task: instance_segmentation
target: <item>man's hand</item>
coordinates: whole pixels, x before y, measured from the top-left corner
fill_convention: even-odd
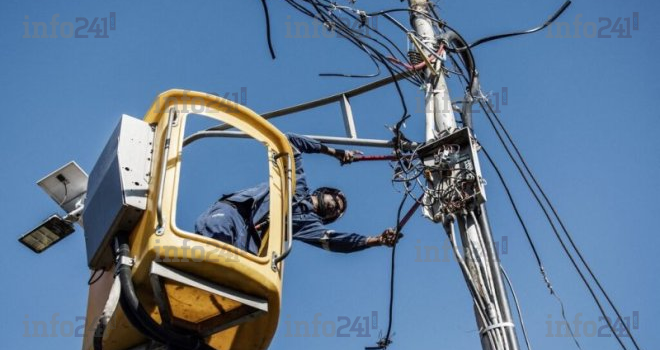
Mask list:
[[[342,150],[336,149],[338,150],[334,150],[334,154],[332,154],[334,157],[338,159],[341,165],[343,165],[351,163],[355,160],[356,155],[361,155],[364,153],[358,150]]]
[[[384,246],[393,247],[397,243],[399,239],[403,237],[403,234],[399,233],[398,236],[393,228],[388,228],[382,233],[378,236],[368,238],[367,243],[370,246]]]

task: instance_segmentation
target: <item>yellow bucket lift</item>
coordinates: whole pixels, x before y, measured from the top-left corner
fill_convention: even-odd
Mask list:
[[[100,159],[91,175],[88,202],[83,215],[90,267],[116,273],[106,273],[90,287],[83,350],[121,350],[138,349],[152,340],[175,349],[259,350],[267,348],[276,330],[280,311],[283,261],[291,249],[291,198],[295,183],[293,153],[286,137],[270,123],[246,107],[210,94],[178,90],[171,90],[159,95],[143,120],[150,127],[138,135],[150,134],[151,142],[135,141],[139,137],[132,134],[123,137],[134,143],[149,143],[140,145],[147,153],[147,162],[142,162],[147,177],[131,183],[132,189],[121,186],[125,196],[120,208],[124,214],[108,219],[103,218],[109,211],[103,208],[110,201],[104,188],[110,163]],[[254,255],[213,239],[182,230],[175,222],[182,153],[186,121],[190,114],[205,116],[230,125],[264,145],[267,151],[270,189],[270,223],[258,254]],[[127,156],[111,149],[108,153],[120,158]],[[127,166],[120,166],[119,172],[134,172]],[[195,137],[217,136],[211,131]],[[105,150],[116,146],[112,138]],[[131,157],[141,152],[125,152]],[[125,123],[134,123],[126,118]]]

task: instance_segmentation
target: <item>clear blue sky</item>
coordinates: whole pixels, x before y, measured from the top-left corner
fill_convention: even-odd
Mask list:
[[[38,257],[15,241],[22,234],[58,208],[34,183],[44,175],[73,159],[89,172],[122,112],[141,118],[158,93],[175,87],[230,95],[247,88],[247,106],[260,113],[352,88],[367,81],[318,77],[321,72],[371,73],[371,62],[343,40],[335,38],[294,38],[287,34],[287,25],[305,20],[281,1],[270,1],[273,39],[278,58],[273,62],[268,55],[263,15],[259,1],[31,1],[7,0],[0,2],[0,82],[0,94],[3,98],[2,177],[0,211],[4,225],[1,244],[8,250],[0,256],[3,291],[0,320],[3,349],[78,349],[83,339],[71,336],[33,337],[32,324],[26,337],[24,321],[50,321],[52,317],[82,325],[76,318],[85,315],[88,273],[82,232],[78,232]],[[660,342],[656,247],[660,245],[657,225],[660,167],[659,117],[656,105],[659,86],[656,60],[659,50],[658,2],[635,0],[576,1],[560,20],[569,23],[572,38],[556,38],[546,30],[537,34],[486,44],[474,50],[484,92],[508,90],[509,99],[501,114],[571,230],[589,262],[626,317],[638,311],[639,327],[633,332],[646,350]],[[318,312],[320,321],[338,321],[338,317],[366,317],[378,312],[378,329],[386,328],[389,272],[389,249],[373,249],[352,255],[332,254],[297,242],[286,267],[282,319],[271,349],[359,349],[376,343],[378,330],[371,330],[371,337],[289,337],[284,320],[311,322]],[[417,249],[444,244],[444,230],[417,215],[407,227],[398,252],[393,349],[474,349],[479,347],[472,306],[457,266],[453,261],[418,262]],[[491,168],[485,166],[490,213],[496,241],[506,235],[509,250],[501,257],[515,283],[534,349],[574,349],[571,338],[548,337],[547,321],[560,321],[558,304],[548,294],[515,217]],[[340,168],[334,160],[314,155],[305,159],[311,186],[332,185],[346,189],[350,211],[334,227],[373,235],[394,224],[399,197],[390,184],[391,170],[386,164],[357,164]],[[546,263],[549,276],[566,304],[569,322],[579,313],[582,321],[604,324],[550,231],[494,137],[482,115],[475,116],[476,132],[504,170]],[[439,1],[442,16],[470,41],[489,34],[535,26],[559,7],[560,1],[463,1]],[[224,152],[206,165],[200,181],[190,181],[191,201],[180,206],[178,221],[184,227],[227,186],[260,181],[259,177],[238,179],[221,171],[221,164],[262,167],[257,159],[245,159],[239,154]],[[360,135],[371,138],[390,138],[384,124],[393,124],[400,117],[400,107],[392,86],[353,101]],[[49,22],[55,13],[59,22],[75,22],[76,17],[105,17],[116,12],[116,30],[108,32],[110,38],[24,38],[26,22]],[[341,135],[339,107],[334,106],[276,121],[281,130],[303,133]],[[598,18],[629,18],[639,12],[639,29],[631,32],[632,38],[586,38],[584,23],[607,24]],[[586,337],[580,329],[582,349],[618,349],[614,338]],[[406,129],[411,138],[421,138],[424,119],[418,108]],[[403,6],[398,0],[359,1],[356,5],[370,9]],[[420,93],[407,84],[405,92],[413,110]],[[405,48],[405,37],[377,23]],[[576,39],[574,20],[579,13],[582,24]],[[453,96],[462,94],[452,80]],[[200,148],[200,157],[212,154]]]

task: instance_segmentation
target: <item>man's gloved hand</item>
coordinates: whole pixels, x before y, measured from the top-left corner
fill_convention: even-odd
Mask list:
[[[357,155],[361,155],[364,153],[358,150],[347,150],[335,149],[334,152],[333,156],[338,159],[341,165],[343,165],[351,163],[355,160],[356,156]]]
[[[369,237],[367,244],[371,246],[384,246],[393,247],[399,239],[403,238],[403,234],[399,233],[398,236],[393,228],[389,228],[385,230],[378,236],[373,237]]]

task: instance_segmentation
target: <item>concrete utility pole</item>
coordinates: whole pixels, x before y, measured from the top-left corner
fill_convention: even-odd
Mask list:
[[[429,0],[409,0],[411,21],[417,35],[416,39],[412,37],[413,44],[426,58],[422,57],[427,64],[424,77],[426,82],[425,91],[426,144],[448,137],[453,137],[451,144],[440,145],[432,157],[423,158],[427,172],[429,191],[425,197],[424,214],[435,222],[443,223],[454,247],[455,254],[474,300],[477,323],[479,327],[482,346],[484,350],[518,350],[519,347],[506,292],[502,280],[499,259],[495,250],[486,213],[483,184],[476,154],[477,146],[473,142],[471,133],[465,131],[464,144],[469,153],[473,155],[472,167],[469,171],[473,178],[461,178],[466,170],[461,168],[465,161],[456,161],[443,170],[438,160],[441,156],[458,157],[466,154],[451,150],[446,146],[456,146],[459,134],[448,90],[442,69],[442,60],[435,58],[440,43],[434,22],[429,17]],[[478,188],[482,189],[480,193],[475,193],[470,203],[459,209],[450,209],[438,199],[450,188],[462,187],[470,181]],[[463,249],[462,255],[456,247],[454,238],[454,225],[458,225]]]

